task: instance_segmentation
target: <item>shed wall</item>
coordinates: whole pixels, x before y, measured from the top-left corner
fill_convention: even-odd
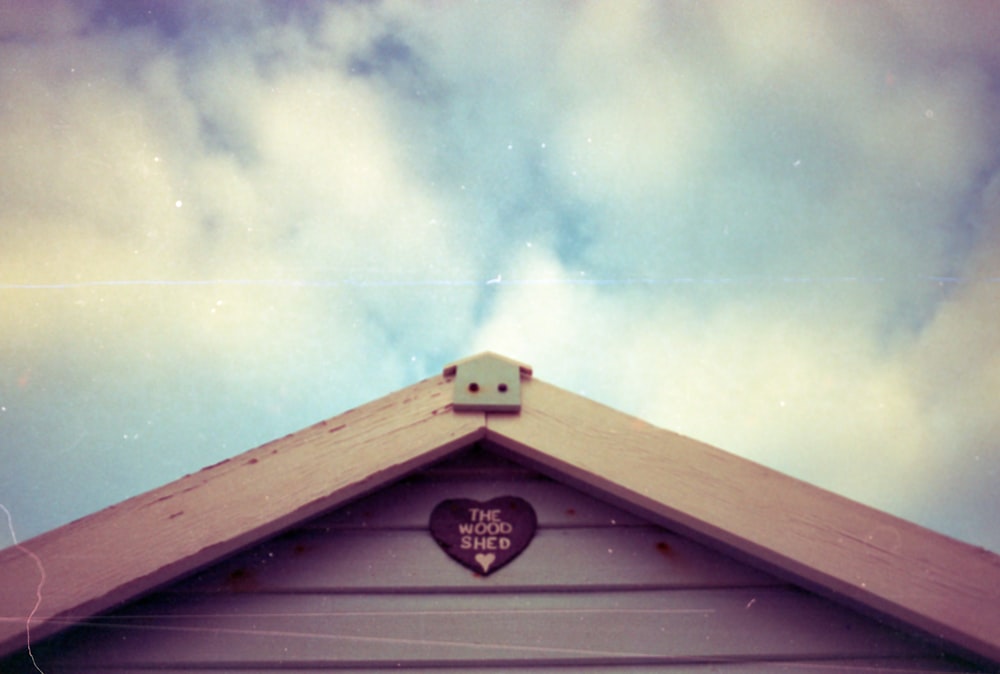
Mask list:
[[[44,671],[187,672],[229,670],[252,672],[291,671],[432,671],[444,667],[473,672],[539,672],[567,666],[589,672],[766,672],[977,671],[962,662],[944,659],[927,644],[700,545],[492,453],[474,447],[346,507],[328,513],[136,603],[95,618],[34,648],[36,660]],[[538,533],[522,555],[497,573],[484,578],[449,559],[428,534],[428,516],[436,504],[451,497],[484,500],[503,495],[518,495],[532,504],[539,519]],[[36,671],[24,656],[0,663],[1,672]]]

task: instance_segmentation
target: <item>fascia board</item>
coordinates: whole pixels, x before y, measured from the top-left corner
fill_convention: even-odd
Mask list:
[[[951,643],[980,658],[1000,663],[1000,556],[850,500],[716,448],[660,428],[534,378],[523,385],[520,415],[488,414],[486,439],[563,479],[592,488],[610,498],[754,561],[846,603],[867,607],[875,613]]]
[[[36,641],[97,613],[137,597],[323,511],[370,492],[485,436],[484,413],[454,414],[451,409],[451,384],[439,375],[272,442],[4,550],[0,551],[0,657],[27,645],[29,615],[31,640]]]

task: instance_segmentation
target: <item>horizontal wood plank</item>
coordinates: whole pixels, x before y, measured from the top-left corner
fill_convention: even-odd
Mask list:
[[[709,663],[662,663],[654,665],[601,665],[595,666],[574,664],[571,671],[580,674],[788,674],[792,673],[819,674],[946,674],[971,671],[963,666],[928,658],[879,658],[847,661],[824,659],[809,661],[800,660],[792,661]],[[105,665],[83,668],[78,671],[118,674],[219,674],[219,668],[211,666],[175,667],[131,665],[125,664],[108,670]],[[394,665],[378,666],[365,665],[362,669],[352,664],[341,668],[335,664],[324,664],[321,671],[352,672],[359,674],[397,674],[401,671],[411,674],[441,674],[442,668],[408,667],[405,671]],[[238,674],[316,674],[317,667],[303,668],[282,666],[278,667],[241,666]],[[482,667],[463,664],[459,671],[465,674],[512,674],[511,665]],[[567,669],[530,665],[517,667],[516,674],[554,674]],[[29,660],[25,659],[11,665],[15,668],[1,670],[6,674],[38,674]]]
[[[755,588],[738,590],[565,594],[363,596],[359,595],[230,595],[225,598],[175,595],[153,598],[107,619],[95,619],[39,652],[59,672],[99,655],[102,665],[183,663],[237,668],[245,665],[387,665],[500,664],[661,664],[734,659],[771,660],[876,657],[932,657],[927,647],[812,595],[785,588]],[[84,643],[86,648],[70,648],[72,640]]]
[[[539,528],[568,527],[633,526],[646,524],[646,520],[572,488],[526,471],[516,479],[482,475],[441,480],[424,474],[407,480],[305,523],[302,527],[318,529],[345,528],[426,528],[429,514],[436,504],[446,499],[465,498],[483,501],[506,495],[518,496],[528,501],[536,512]]]
[[[535,379],[522,386],[523,410],[517,417],[489,414],[487,439],[527,460],[554,477],[590,487],[645,511],[656,521],[707,539],[785,573],[810,587],[906,623],[1000,664],[1000,557],[849,500],[705,444],[661,429]]]
[[[775,578],[656,527],[631,527],[627,528],[539,530],[527,549],[501,572],[484,578],[457,564],[440,549],[426,530],[333,531],[328,533],[307,530],[283,536],[233,558],[178,587],[177,591],[200,592],[304,592],[456,590],[494,591],[521,588],[586,589],[596,587],[708,587],[779,584]]]

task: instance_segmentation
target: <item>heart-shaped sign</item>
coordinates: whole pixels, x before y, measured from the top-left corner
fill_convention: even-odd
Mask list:
[[[441,502],[433,509],[430,519],[430,530],[434,539],[447,554],[464,566],[485,577],[508,564],[527,547],[535,532],[537,525],[537,517],[531,505],[523,499],[515,496],[502,496],[482,503],[471,499],[452,499]]]

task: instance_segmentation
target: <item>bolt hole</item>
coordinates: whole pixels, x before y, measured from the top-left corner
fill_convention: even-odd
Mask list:
[[[506,393],[508,389],[508,387],[506,383],[499,383],[497,388],[500,393]]]
[[[468,386],[468,390],[473,393],[478,392],[479,390],[479,386],[477,382],[471,382]]]

